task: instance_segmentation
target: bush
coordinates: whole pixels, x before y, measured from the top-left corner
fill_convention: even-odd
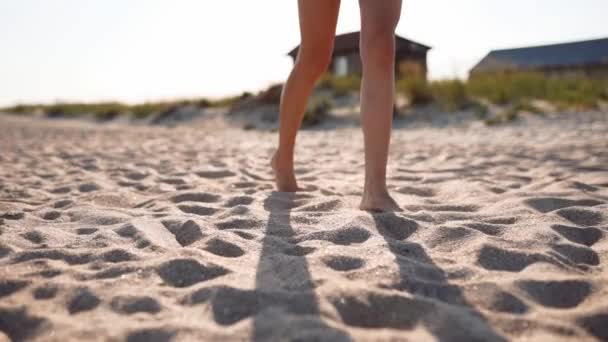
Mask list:
[[[261,92],[258,96],[258,100],[263,104],[273,104],[277,105],[280,103],[283,87],[282,83],[270,86],[267,90]]]
[[[470,103],[470,107],[472,110],[476,118],[480,119],[484,119],[488,116],[489,112],[489,110],[487,106],[477,101],[471,101]]]
[[[341,76],[336,76],[329,73],[326,73],[321,79],[318,84],[318,88],[331,90],[334,97],[338,97],[347,95],[352,92],[357,92],[360,90],[361,82],[361,77],[355,75]]]
[[[307,109],[304,114],[303,120],[303,124],[309,126],[318,124],[324,120],[327,116],[332,107],[331,99],[325,96],[318,97],[313,97],[309,104]]]
[[[427,104],[433,101],[433,96],[431,88],[426,80],[421,78],[414,78],[410,79],[401,79],[396,82],[396,90],[405,96],[409,99],[411,105],[422,105]]]
[[[453,80],[446,80],[434,81],[430,83],[431,93],[434,100],[441,105],[444,110],[451,111],[459,110],[464,108],[470,103],[467,93],[465,84],[460,80],[455,79]]]
[[[406,96],[409,100],[411,105],[424,105],[432,102],[436,102],[446,110],[450,111],[462,109],[470,103],[465,84],[459,80],[443,80],[428,82],[424,78],[399,79],[396,84],[397,91]]]
[[[151,116],[152,114],[156,114],[165,111],[170,105],[163,103],[142,103],[144,104],[135,105],[130,108],[130,111],[134,117],[139,118],[145,118]]]

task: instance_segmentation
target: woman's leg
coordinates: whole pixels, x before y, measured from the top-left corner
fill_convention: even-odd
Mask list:
[[[279,147],[272,159],[271,163],[275,173],[277,187],[279,191],[293,192],[298,189],[293,170],[294,148],[297,132],[301,124],[308,100],[316,82],[327,68],[331,58],[340,3],[340,0],[298,0],[301,41],[300,49],[293,69],[284,87],[281,100],[279,119]]]
[[[361,92],[361,108],[365,150],[365,180],[363,197],[361,203],[360,208],[364,210],[376,210],[387,211],[398,210],[398,205],[389,195],[386,185],[386,168],[390,141],[394,95],[395,45],[395,29],[400,17],[402,0],[359,0],[361,16],[361,33],[360,48],[363,67],[363,76]]]

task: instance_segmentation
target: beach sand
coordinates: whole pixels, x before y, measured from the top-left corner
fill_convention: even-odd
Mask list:
[[[481,126],[401,128],[393,131],[388,186],[404,212],[375,214],[357,210],[363,178],[362,135],[358,128],[306,130],[298,136],[296,174],[304,191],[292,194],[274,192],[269,160],[276,142],[276,133],[191,124],[171,128],[0,117],[0,339],[35,340],[185,341],[189,340],[324,341],[448,340],[467,341],[538,340],[550,341],[608,339],[608,122],[606,114],[587,119],[556,118],[490,128]]]

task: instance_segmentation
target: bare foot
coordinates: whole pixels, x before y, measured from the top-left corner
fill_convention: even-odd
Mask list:
[[[281,164],[278,159],[276,151],[272,158],[271,162],[271,166],[274,172],[275,177],[275,181],[278,191],[283,192],[295,192],[299,189],[297,184],[293,170],[293,166]]]
[[[387,191],[383,191],[376,194],[364,193],[361,203],[359,207],[361,210],[379,212],[392,212],[401,211],[401,209],[394,199],[390,195]]]

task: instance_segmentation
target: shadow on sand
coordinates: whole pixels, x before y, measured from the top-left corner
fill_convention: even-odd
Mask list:
[[[418,223],[394,213],[372,213],[374,224],[395,258],[399,272],[399,282],[390,286],[391,290],[406,291],[412,296],[388,295],[370,289],[369,293],[344,298],[334,304],[343,321],[350,326],[368,328],[387,328],[410,330],[421,324],[440,341],[504,341],[505,339],[495,332],[482,315],[466,299],[462,291],[458,286],[450,284],[444,271],[433,262],[421,245],[406,240],[418,229]],[[329,325],[321,319],[319,302],[315,294],[315,287],[305,256],[312,251],[293,243],[296,234],[290,223],[295,194],[274,192],[264,201],[264,207],[269,213],[268,220],[256,276],[257,301],[251,304],[255,305],[254,332],[253,337],[254,341],[285,340],[298,340],[351,341],[349,334]]]
[[[392,318],[385,325],[396,327],[414,327],[418,324],[423,324],[439,341],[506,341],[488,323],[480,312],[475,309],[467,300],[459,287],[449,283],[446,273],[436,265],[420,244],[406,240],[419,228],[417,222],[396,213],[389,212],[385,213],[371,213],[377,230],[386,242],[395,259],[399,272],[399,282],[389,288],[401,291],[408,291],[415,299],[400,303],[397,299],[384,304],[383,313]],[[408,304],[415,307],[408,310],[402,310],[399,306]]]
[[[265,234],[262,243],[262,248],[256,274],[256,292],[258,292],[257,313],[254,318],[253,332],[253,341],[295,341],[350,341],[349,336],[344,332],[328,325],[321,319],[318,301],[314,291],[315,287],[307,264],[306,257],[310,250],[292,243],[295,233],[290,221],[291,211],[297,194],[289,193],[273,192],[264,202],[264,207],[269,213]]]

